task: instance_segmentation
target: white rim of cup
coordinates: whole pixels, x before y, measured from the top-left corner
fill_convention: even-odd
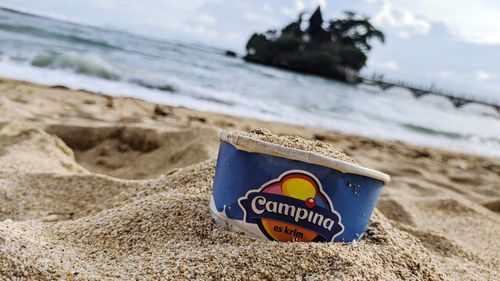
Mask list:
[[[359,175],[382,181],[386,184],[390,182],[391,179],[389,175],[375,170],[363,167],[357,164],[347,162],[329,157],[313,152],[309,152],[293,148],[286,147],[276,144],[240,135],[236,132],[220,131],[218,135],[220,139],[233,145],[240,150],[252,153],[260,153],[285,158],[323,166],[337,170],[343,173],[347,173]]]

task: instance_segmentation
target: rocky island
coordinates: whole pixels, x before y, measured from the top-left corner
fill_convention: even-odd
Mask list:
[[[383,43],[385,39],[384,34],[371,24],[368,17],[359,17],[353,12],[345,12],[345,18],[330,20],[326,25],[323,19],[320,7],[318,7],[309,19],[307,28],[303,29],[303,13],[299,14],[298,20],[287,25],[279,32],[275,30],[270,30],[262,34],[254,33],[246,44],[247,55],[243,58],[247,61],[305,73],[309,73],[347,82],[356,82],[358,72],[366,65],[367,55],[371,49],[370,40],[377,39]]]

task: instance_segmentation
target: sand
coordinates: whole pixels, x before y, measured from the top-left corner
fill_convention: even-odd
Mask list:
[[[128,280],[132,279],[195,280],[493,280],[499,280],[500,217],[500,160],[445,151],[309,128],[228,116],[154,104],[129,98],[113,98],[82,91],[72,91],[60,87],[52,88],[23,82],[0,79],[0,280]],[[281,135],[299,135],[307,139],[319,140],[339,148],[368,167],[390,174],[393,180],[384,189],[364,239],[357,243],[281,243],[256,240],[242,234],[229,232],[212,222],[208,207],[217,149],[217,129],[248,130],[252,128],[267,128]]]
[[[286,135],[280,136],[275,134],[269,130],[264,128],[255,128],[245,132],[237,132],[242,136],[275,144],[290,148],[296,149],[308,152],[313,152],[328,157],[347,162],[356,163],[358,162],[344,153],[345,152],[331,144],[316,140],[310,140],[294,135]]]

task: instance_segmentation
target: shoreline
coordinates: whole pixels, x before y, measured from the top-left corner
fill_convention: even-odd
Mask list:
[[[194,279],[247,278],[265,279],[294,278],[388,280],[499,280],[500,257],[496,249],[500,248],[500,188],[499,184],[500,159],[467,154],[295,125],[252,119],[152,103],[134,98],[110,96],[0,78],[0,265],[0,278],[54,279],[83,280],[150,278],[190,280]],[[215,225],[210,215],[209,206],[215,159],[218,148],[217,130],[247,130],[265,127],[277,134],[297,135],[333,144],[365,167],[389,174],[392,180],[384,187],[366,235],[361,241],[353,244],[331,243],[277,243],[255,240],[247,236],[228,231]]]
[[[364,135],[360,134],[355,134],[341,130],[337,130],[314,126],[308,126],[301,124],[290,122],[262,119],[250,116],[235,115],[230,113],[220,113],[209,110],[204,110],[182,106],[171,105],[162,103],[157,103],[136,97],[125,96],[121,96],[117,93],[113,94],[97,92],[84,89],[73,89],[64,85],[57,85],[41,84],[25,80],[5,78],[0,76],[0,82],[12,82],[21,85],[30,85],[42,88],[62,90],[70,92],[75,92],[86,93],[101,96],[107,99],[128,99],[148,104],[155,104],[173,109],[183,109],[187,111],[182,113],[182,115],[191,112],[209,119],[223,119],[225,118],[238,120],[238,123],[250,126],[247,124],[278,124],[278,127],[285,127],[288,129],[294,129],[305,130],[310,134],[308,137],[313,139],[315,134],[330,134],[342,136],[349,138],[363,139],[372,140],[378,142],[398,143],[410,147],[417,149],[429,149],[438,151],[443,153],[447,153],[465,155],[475,157],[496,159],[500,160],[500,156],[489,155],[467,151],[451,150],[444,148],[439,145],[428,145],[417,142],[409,142],[404,140],[394,139],[388,139],[381,137]],[[223,128],[228,128],[220,124],[215,124],[210,124]],[[322,137],[318,136],[319,141]]]

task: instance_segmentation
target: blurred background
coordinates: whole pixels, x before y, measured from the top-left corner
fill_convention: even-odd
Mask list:
[[[59,85],[113,95],[132,96],[155,102],[217,112],[324,128],[350,133],[486,155],[500,156],[500,22],[500,2],[491,0],[419,1],[373,0],[298,1],[160,0],[137,1],[57,0],[1,0],[0,6],[0,76],[51,85]],[[418,98],[408,89],[396,87],[383,88],[365,83],[351,83],[289,70],[288,60],[251,62],[247,58],[257,50],[246,47],[253,33],[259,33],[272,45],[285,35],[284,28],[299,26],[296,36],[297,42],[293,54],[310,54],[318,51],[363,34],[366,30],[345,29],[341,35],[334,22],[345,27],[356,20],[365,20],[383,34],[383,40],[375,37],[368,40],[370,49],[351,42],[349,46],[360,50],[367,56],[359,69],[355,69],[355,77],[373,77],[381,81],[398,81],[420,88],[483,102],[492,106],[468,102],[458,107],[449,98],[438,95],[424,95]],[[316,44],[310,18],[320,6],[323,23],[319,25],[327,40]],[[271,59],[283,55],[283,48],[276,50]],[[355,16],[350,18],[344,11],[353,11]],[[311,69],[325,69],[314,64]]]

